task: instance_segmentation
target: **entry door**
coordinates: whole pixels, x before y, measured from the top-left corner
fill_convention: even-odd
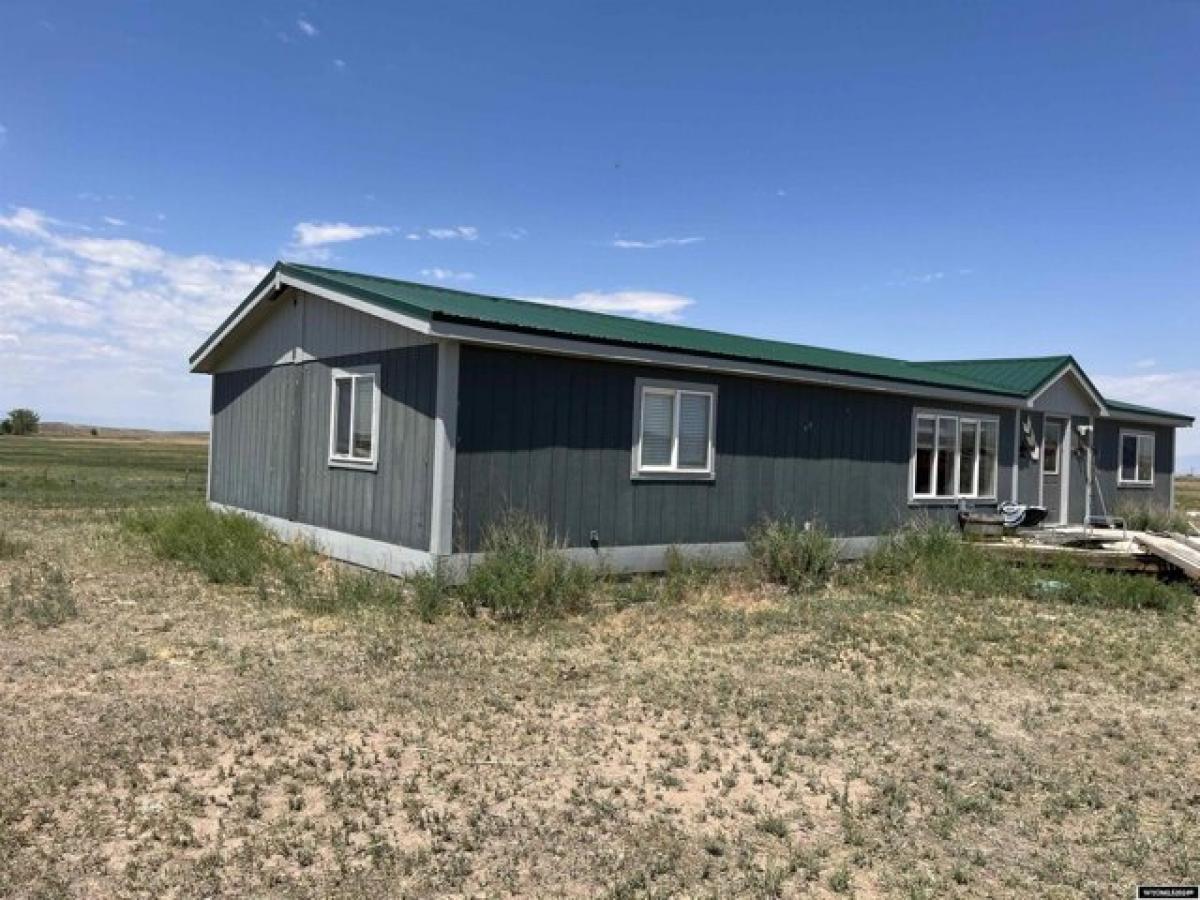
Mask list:
[[[1064,419],[1047,418],[1044,425],[1042,453],[1042,503],[1047,509],[1046,524],[1061,525],[1064,521],[1063,486],[1066,478],[1065,471],[1066,455],[1064,441],[1067,425]]]

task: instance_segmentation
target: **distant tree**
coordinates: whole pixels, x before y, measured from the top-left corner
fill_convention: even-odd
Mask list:
[[[28,408],[18,408],[10,411],[6,421],[9,426],[10,433],[17,435],[32,435],[38,432],[40,420],[39,414]]]
[[[0,423],[0,434],[12,434],[12,425],[9,419],[5,418]]]

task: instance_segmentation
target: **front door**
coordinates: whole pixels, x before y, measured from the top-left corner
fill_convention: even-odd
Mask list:
[[[1065,475],[1064,468],[1066,456],[1064,441],[1067,426],[1065,420],[1047,417],[1044,424],[1042,454],[1042,505],[1047,508],[1046,525],[1060,525],[1064,523],[1064,491]]]

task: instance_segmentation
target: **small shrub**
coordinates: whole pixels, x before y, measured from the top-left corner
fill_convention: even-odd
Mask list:
[[[875,588],[891,592],[936,593],[977,597],[996,596],[1011,592],[1022,584],[1018,567],[990,556],[984,551],[964,541],[956,530],[944,525],[921,523],[903,528],[882,540],[864,560],[862,571]]]
[[[339,568],[333,578],[331,602],[325,612],[350,612],[365,608],[398,608],[401,592],[401,582],[390,576],[382,573]]]
[[[408,578],[408,584],[411,591],[414,608],[421,621],[431,624],[443,612],[449,587],[443,565],[439,562],[428,569],[417,572]]]
[[[13,537],[6,531],[0,529],[0,560],[9,560],[18,558],[24,554],[27,549],[27,545],[23,542]]]
[[[1114,609],[1149,610],[1167,613],[1187,612],[1193,608],[1195,599],[1189,588],[1182,584],[1164,582],[1146,575],[1127,574],[1088,569],[1065,563],[1057,567],[1034,569],[1029,572],[1024,594],[1032,599],[1051,600],[1071,604]]]
[[[77,603],[72,592],[70,583],[65,574],[58,566],[43,563],[39,568],[26,573],[16,573],[11,576],[6,597],[0,607],[0,618],[6,623],[23,620],[42,628],[59,625],[79,614]]]
[[[141,511],[128,514],[124,519],[127,528],[147,538],[153,551],[160,557],[179,561],[197,570],[213,583],[252,584],[270,561],[275,548],[264,528],[251,518],[235,514],[217,512],[202,505],[187,505],[166,511]]]
[[[553,540],[544,524],[524,513],[508,512],[486,528],[483,539],[484,560],[472,568],[461,590],[464,609],[470,615],[483,606],[489,609],[502,621],[567,614],[585,610],[596,578],[591,571],[570,561],[561,554],[562,546]]]
[[[803,528],[790,519],[767,519],[748,530],[747,543],[751,556],[766,578],[787,587],[791,592],[823,586],[829,581],[839,554],[837,542],[821,527]]]
[[[1169,532],[1190,534],[1190,524],[1184,512],[1152,504],[1123,504],[1118,508],[1117,515],[1125,520],[1126,527],[1132,530],[1158,532]]]

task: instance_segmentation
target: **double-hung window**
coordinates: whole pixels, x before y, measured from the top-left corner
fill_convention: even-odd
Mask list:
[[[999,420],[995,417],[919,411],[915,415],[910,479],[911,497],[916,500],[956,499],[960,498],[995,499],[998,476],[998,448]]]
[[[1153,486],[1154,480],[1155,439],[1153,433],[1143,432],[1120,431],[1120,459],[1119,484],[1131,486]]]
[[[636,385],[635,402],[635,445],[633,449],[634,475],[645,477],[657,476],[711,478],[714,473],[714,428],[717,392],[715,386],[682,384],[639,379]]]
[[[373,469],[377,462],[380,405],[379,398],[379,372],[377,367],[349,370],[337,369],[332,372],[332,386],[329,463],[337,466]]]

